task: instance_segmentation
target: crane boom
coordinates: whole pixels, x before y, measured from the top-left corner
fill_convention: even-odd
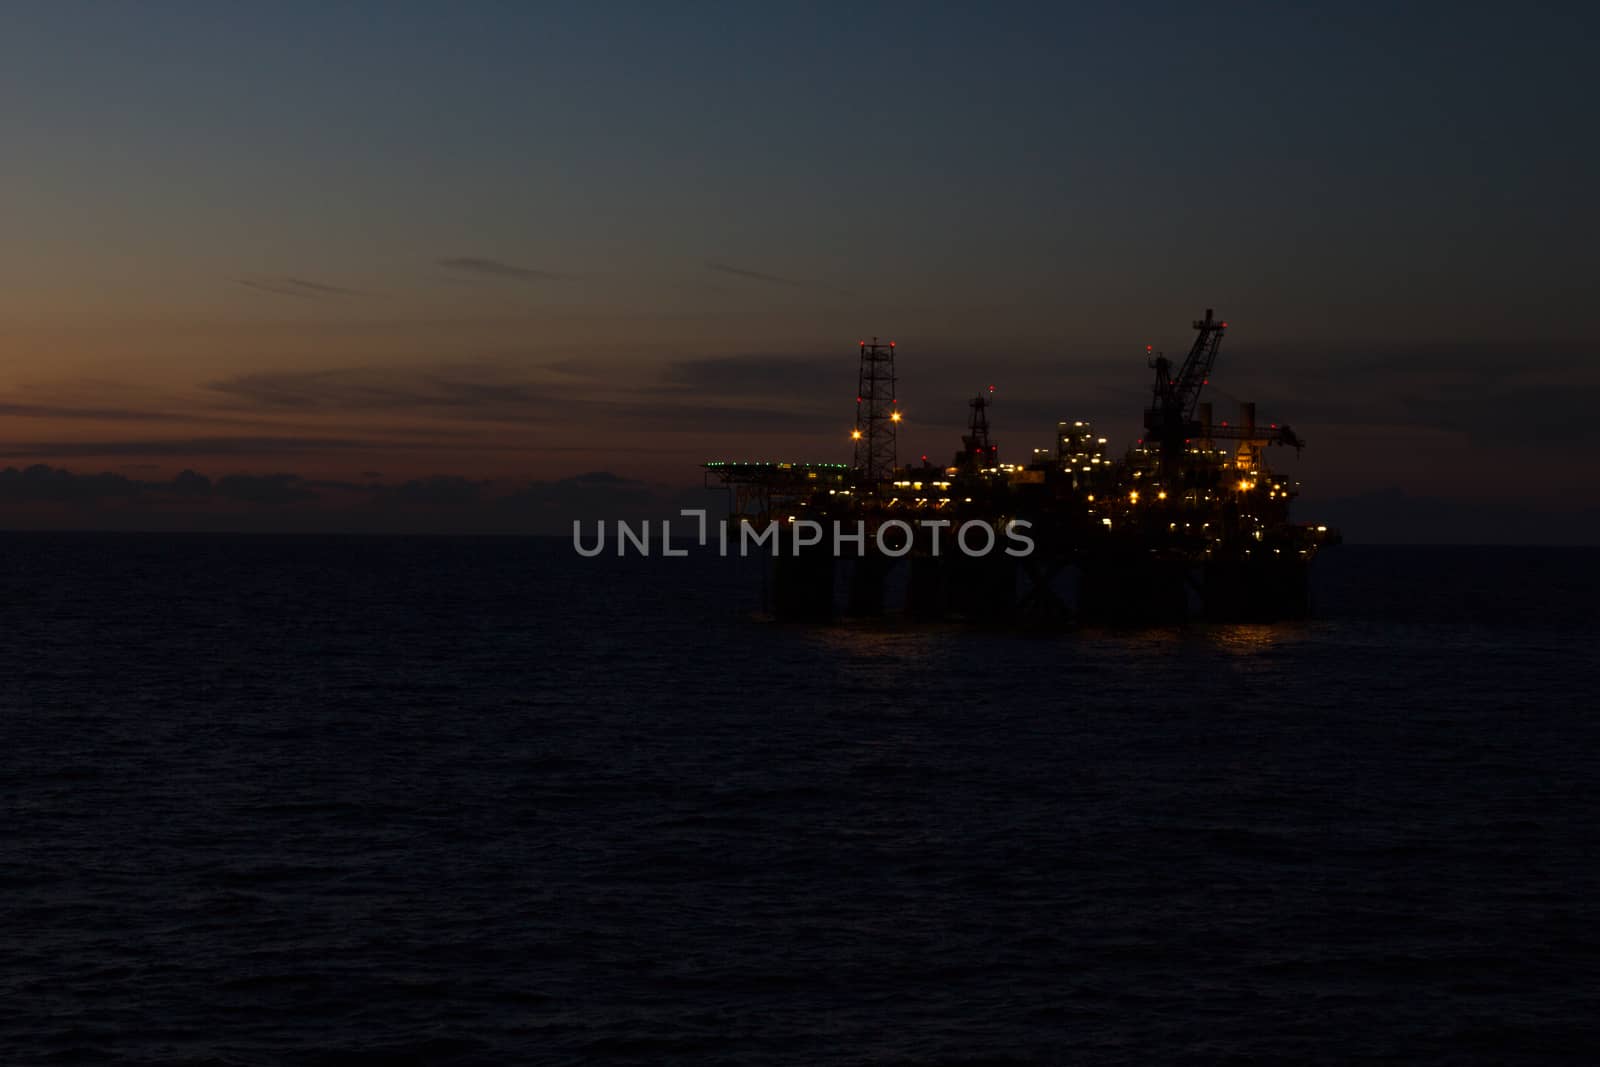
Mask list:
[[[1198,435],[1199,425],[1195,417],[1200,390],[1208,381],[1228,323],[1215,320],[1213,309],[1207,308],[1204,319],[1193,321],[1197,336],[1188,354],[1175,377],[1171,375],[1172,363],[1163,355],[1155,356],[1149,363],[1156,373],[1151,405],[1144,416],[1148,439],[1159,446],[1163,455],[1174,458],[1182,455],[1186,441]]]

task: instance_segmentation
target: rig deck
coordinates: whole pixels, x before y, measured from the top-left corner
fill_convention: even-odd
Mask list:
[[[862,342],[853,464],[784,462],[714,462],[703,464],[708,482],[729,487],[733,517],[763,529],[808,520],[863,529],[867,537],[842,555],[829,540],[773,555],[768,607],[780,618],[821,621],[838,614],[882,615],[897,592],[906,615],[928,618],[955,617],[989,621],[1175,622],[1190,618],[1263,621],[1309,615],[1308,566],[1318,550],[1340,539],[1327,525],[1291,522],[1289,512],[1298,484],[1270,469],[1269,447],[1305,445],[1287,425],[1257,423],[1253,404],[1242,404],[1236,421],[1214,422],[1211,405],[1198,400],[1209,380],[1226,326],[1208,309],[1189,354],[1177,371],[1164,356],[1149,356],[1155,379],[1143,437],[1116,460],[1087,421],[1059,422],[1055,450],[1036,449],[1026,463],[1003,463],[989,433],[989,396],[974,397],[963,446],[948,465],[897,466],[894,435],[902,419],[895,399],[894,343]],[[952,534],[974,520],[998,533],[1025,528],[1030,552],[971,555],[958,550]],[[893,544],[886,552],[878,533],[896,519]]]

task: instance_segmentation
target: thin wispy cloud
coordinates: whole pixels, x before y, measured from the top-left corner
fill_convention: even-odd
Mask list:
[[[229,437],[207,436],[155,439],[106,439],[83,441],[48,441],[0,442],[0,461],[99,458],[132,458],[255,457],[357,452],[410,451],[424,447],[431,452],[483,453],[536,453],[592,451],[581,445],[482,443],[442,429],[432,428],[407,437],[378,436],[363,438],[299,435],[249,436]]]
[[[208,383],[208,389],[227,398],[231,410],[250,412],[290,412],[311,417],[353,412],[411,414],[489,422],[512,422],[526,426],[574,425],[609,420],[635,427],[674,428],[711,424],[728,431],[814,426],[815,415],[797,408],[789,397],[772,396],[731,402],[696,400],[684,381],[676,380],[618,388],[568,389],[562,399],[559,417],[552,414],[550,383],[493,372],[483,373],[461,366],[403,368],[375,367],[325,371],[272,371],[241,375]]]
[[[259,291],[281,296],[309,299],[363,295],[357,290],[290,276],[247,276],[233,279],[239,284]]]
[[[528,281],[551,281],[568,280],[571,276],[567,274],[524,267],[499,260],[481,257],[450,257],[437,260],[437,265],[456,271],[477,276]]]
[[[805,287],[805,283],[799,280],[753,270],[738,267],[710,260],[706,265],[708,269],[742,278],[773,284],[795,287]]]
[[[137,478],[113,472],[80,474],[68,469],[38,464],[24,468],[0,467],[0,499],[14,528],[59,529],[64,522],[77,528],[214,529],[314,532],[540,533],[568,535],[573,518],[644,520],[676,515],[682,507],[706,506],[709,491],[651,484],[601,470],[557,479],[496,481],[457,474],[402,481],[357,483],[313,478],[294,473],[206,475],[189,468],[170,478]]]
[[[100,407],[90,403],[74,403],[70,397],[52,397],[47,403],[21,402],[10,399],[0,399],[0,418],[23,420],[74,421],[120,423],[186,423],[192,425],[211,425],[241,428],[282,429],[282,422],[275,419],[201,408],[172,397],[153,397],[148,407]]]
[[[300,454],[339,451],[373,447],[370,441],[344,438],[292,436],[288,437],[195,437],[162,439],[0,443],[0,458],[13,459],[127,456],[158,457],[219,456]]]
[[[855,295],[851,291],[825,283],[795,278],[754,270],[717,261],[708,261],[706,265],[707,269],[726,275],[767,284],[794,288],[824,291],[848,296]]]
[[[171,415],[164,411],[121,408],[108,408],[47,404],[31,404],[0,401],[0,416],[19,418],[102,420],[109,421],[154,421],[171,419]]]
[[[509,380],[501,376],[474,377],[468,369],[447,366],[436,368],[362,368],[301,372],[256,372],[209,383],[206,388],[229,397],[236,403],[249,408],[322,412],[377,411],[464,411],[476,417],[501,412],[508,417],[522,418],[548,405],[548,391],[538,383]]]
[[[360,295],[359,291],[344,287],[336,286],[295,277],[283,278],[285,284],[299,291],[320,295]]]

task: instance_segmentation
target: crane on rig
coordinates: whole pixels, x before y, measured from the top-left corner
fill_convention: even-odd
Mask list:
[[[1172,362],[1163,354],[1154,355],[1148,363],[1155,371],[1152,402],[1145,414],[1146,440],[1158,445],[1163,458],[1175,460],[1183,455],[1187,441],[1200,435],[1200,425],[1196,417],[1196,407],[1201,389],[1207,382],[1228,323],[1215,320],[1213,309],[1207,308],[1204,319],[1193,322],[1198,335],[1175,377],[1172,373]]]
[[[1155,446],[1164,460],[1176,462],[1182,457],[1191,441],[1200,438],[1230,438],[1243,440],[1257,433],[1253,417],[1254,404],[1250,405],[1252,423],[1248,429],[1211,426],[1210,417],[1198,418],[1200,391],[1207,385],[1228,323],[1215,319],[1214,310],[1207,307],[1204,318],[1192,322],[1197,335],[1176,376],[1172,374],[1172,362],[1163,354],[1154,354],[1148,364],[1155,372],[1151,406],[1145,411],[1146,440]],[[1304,443],[1288,426],[1273,424],[1270,435],[1262,435],[1260,439],[1275,444],[1289,445],[1301,450]]]

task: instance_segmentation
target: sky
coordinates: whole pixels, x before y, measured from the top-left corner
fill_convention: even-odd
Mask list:
[[[691,499],[706,459],[849,460],[858,339],[897,340],[903,459],[954,453],[970,396],[995,385],[994,437],[1013,460],[1051,444],[1056,420],[1090,418],[1119,449],[1135,439],[1149,388],[1144,345],[1181,355],[1205,307],[1231,322],[1212,385],[1220,419],[1241,398],[1310,442],[1278,463],[1303,483],[1297,517],[1338,521],[1353,541],[1595,542],[1600,520],[1600,328],[1592,313],[1600,230],[1595,13],[1581,5],[695,4],[11,4],[0,46],[0,527],[563,530],[576,515]]]

